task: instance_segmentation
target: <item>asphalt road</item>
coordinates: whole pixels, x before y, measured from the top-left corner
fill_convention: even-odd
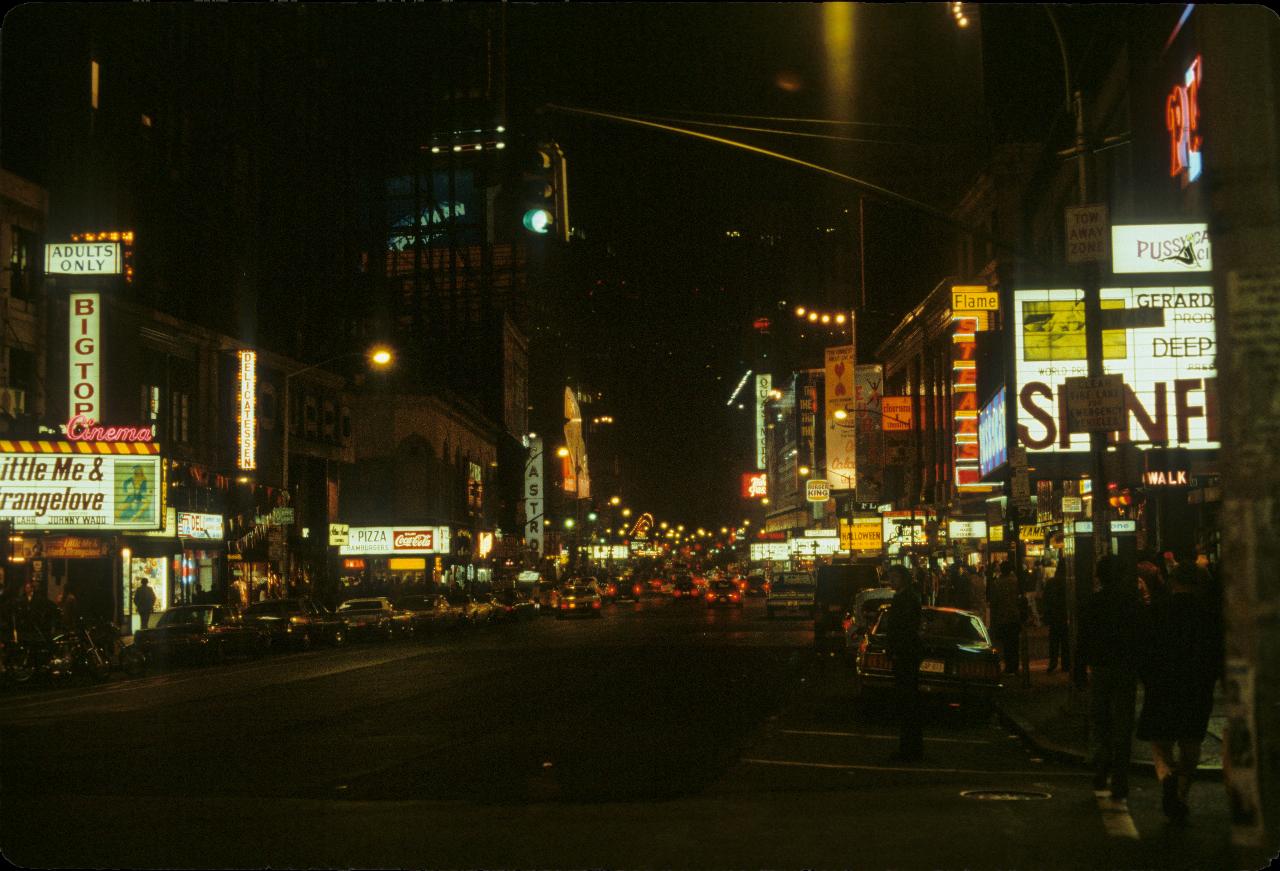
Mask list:
[[[1137,777],[1127,806],[1094,796],[1088,772],[1039,759],[992,718],[978,720],[941,706],[928,712],[925,762],[901,766],[888,760],[895,745],[892,721],[883,711],[854,704],[843,664],[814,658],[807,621],[768,621],[758,600],[740,612],[708,612],[698,603],[655,599],[607,607],[605,619],[564,621],[544,618],[424,641],[361,644],[207,668],[192,668],[95,687],[57,688],[0,697],[0,845],[10,862],[38,867],[698,867],[1001,867],[1231,867],[1225,821],[1201,815],[1186,829],[1164,824],[1155,782]],[[968,790],[992,790],[994,799],[963,797]]]

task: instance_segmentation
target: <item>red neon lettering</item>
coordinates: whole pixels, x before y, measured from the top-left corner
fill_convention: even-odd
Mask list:
[[[95,306],[94,299],[90,297],[78,297],[75,301],[75,315],[92,316],[95,312]]]
[[[90,417],[77,413],[66,425],[67,438],[72,441],[110,441],[151,442],[153,438],[152,429],[144,427],[114,427],[104,428]]]

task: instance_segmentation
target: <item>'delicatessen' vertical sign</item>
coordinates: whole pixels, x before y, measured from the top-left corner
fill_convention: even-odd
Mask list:
[[[69,295],[69,392],[68,418],[82,416],[96,421],[102,420],[100,377],[100,333],[101,299],[99,293],[77,292]]]

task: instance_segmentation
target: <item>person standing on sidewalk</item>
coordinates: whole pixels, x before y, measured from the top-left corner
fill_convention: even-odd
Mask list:
[[[1079,657],[1091,674],[1090,709],[1094,743],[1094,790],[1104,790],[1110,778],[1112,799],[1120,800],[1127,797],[1140,655],[1146,641],[1145,616],[1137,590],[1136,578],[1122,579],[1117,558],[1108,554],[1099,560],[1095,569],[1100,588],[1089,597],[1080,615]]]
[[[896,590],[887,617],[887,647],[892,659],[895,691],[894,698],[899,730],[899,748],[890,760],[900,762],[913,762],[923,759],[923,742],[919,690],[919,670],[922,653],[920,634],[921,620],[921,600],[910,573],[902,566],[892,566],[886,575]]]
[[[1224,636],[1220,603],[1214,601],[1213,591],[1206,589],[1203,574],[1187,554],[1181,558],[1171,574],[1169,595],[1159,598],[1152,607],[1154,619],[1151,639],[1143,665],[1144,702],[1137,732],[1139,739],[1150,741],[1157,776],[1161,783],[1163,813],[1177,823],[1185,820],[1189,811],[1187,799],[1212,710],[1215,683],[1222,675],[1224,663]]]
[[[1018,581],[1011,561],[1006,561],[1001,564],[999,572],[989,589],[991,625],[997,643],[1003,655],[1005,674],[1014,674],[1018,672],[1021,625],[1023,617],[1020,604]]]
[[[1056,671],[1060,658],[1063,672],[1070,673],[1069,630],[1067,612],[1067,596],[1065,572],[1055,571],[1044,583],[1043,619],[1049,630],[1048,641],[1048,673]]]

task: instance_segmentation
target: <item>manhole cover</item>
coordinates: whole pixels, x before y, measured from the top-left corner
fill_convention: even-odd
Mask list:
[[[1023,801],[1046,800],[1052,797],[1049,793],[1037,791],[1007,790],[967,790],[960,793],[962,797],[976,800],[997,801]]]

